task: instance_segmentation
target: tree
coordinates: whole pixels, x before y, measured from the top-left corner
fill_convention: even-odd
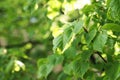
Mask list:
[[[120,80],[120,10],[119,6],[120,0],[92,0],[85,5],[83,5],[85,0],[81,1],[71,0],[33,0],[23,1],[25,0],[18,1],[7,0],[3,1],[0,1],[0,10],[1,20],[0,27],[1,25],[0,32],[0,76],[2,80],[60,80]]]

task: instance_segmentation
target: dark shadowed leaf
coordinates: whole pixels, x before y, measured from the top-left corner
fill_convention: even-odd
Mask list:
[[[109,80],[118,80],[118,79],[120,76],[120,62],[115,62],[111,63],[111,62],[107,64],[106,70],[106,74]]]

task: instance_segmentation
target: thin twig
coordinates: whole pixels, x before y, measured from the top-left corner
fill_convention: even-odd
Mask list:
[[[101,56],[100,52],[94,52],[99,55],[104,62],[107,63],[107,61]]]
[[[33,44],[31,45],[41,44],[41,42],[39,41],[27,41],[29,42],[24,42],[16,44],[12,44],[4,46],[4,47],[8,49],[11,48],[22,47],[29,43]],[[2,47],[1,44],[0,47]]]

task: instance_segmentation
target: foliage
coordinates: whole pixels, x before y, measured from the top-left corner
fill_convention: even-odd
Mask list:
[[[84,5],[85,0],[81,1],[71,0],[26,0],[28,1],[22,0],[14,0],[16,1],[8,0],[0,0],[0,18],[1,16],[0,23],[0,79],[3,80],[119,80],[120,78],[120,7],[120,0],[91,0],[91,5],[90,3],[82,6],[82,1]],[[80,6],[76,7],[77,4],[80,4]]]

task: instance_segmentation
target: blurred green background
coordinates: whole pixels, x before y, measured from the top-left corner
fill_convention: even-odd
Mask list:
[[[119,78],[120,66],[118,63],[120,62],[120,36],[119,38],[120,32],[119,26],[120,24],[120,11],[118,3],[113,0],[0,0],[0,80],[79,80],[85,80],[83,79],[79,79],[79,74],[81,70],[80,77],[84,78],[88,80],[94,80],[97,78],[108,80],[111,76],[110,72],[114,71],[115,74],[113,78]],[[103,53],[100,54],[111,63],[105,64],[103,60],[99,57],[94,56],[97,59],[92,62],[97,62],[94,65],[89,59],[92,54],[91,51],[97,50],[101,52],[103,47]],[[101,39],[104,35],[102,32],[106,31],[105,35],[106,45],[103,39]],[[84,60],[82,62],[78,64],[76,60],[80,58]],[[88,38],[88,43],[84,41],[86,34]],[[102,70],[103,69],[110,66],[108,65],[113,66],[109,69],[106,69],[106,71]],[[100,37],[100,38],[102,43],[98,42]],[[96,46],[92,49],[92,44]],[[98,39],[95,42],[95,40],[96,36]],[[103,35],[98,36],[98,33]],[[88,59],[85,64],[84,61]],[[118,4],[113,6],[112,4]],[[116,12],[116,15],[112,14]],[[63,55],[57,55],[63,53]],[[89,53],[86,55],[83,53]],[[84,26],[83,29],[80,27]],[[83,67],[85,67],[82,72]],[[103,29],[100,27],[104,27]],[[93,44],[94,40],[95,44]],[[84,65],[81,67],[80,65]],[[88,4],[85,6],[83,5]],[[52,54],[57,53],[59,54]],[[115,26],[115,28],[112,27]],[[83,25],[82,23],[83,20]],[[62,44],[62,49],[61,47]],[[91,5],[90,2],[91,1]],[[96,48],[97,45],[97,49]]]
[[[67,3],[69,9],[74,9],[70,7],[76,0],[0,0],[0,80],[37,80],[37,74],[38,68],[37,64],[38,60],[42,58],[46,58],[48,55],[53,54],[52,47],[53,47],[52,42],[53,39],[51,31],[52,30],[51,27],[52,26],[54,27],[64,25],[62,24],[66,21],[59,22],[58,19],[55,18],[62,14],[63,14],[62,9],[65,11],[65,7]],[[63,18],[66,16],[62,16],[59,18]],[[51,23],[55,22],[54,23],[54,24]],[[54,34],[58,35],[55,33],[54,33]],[[53,80],[52,77],[51,80]]]

